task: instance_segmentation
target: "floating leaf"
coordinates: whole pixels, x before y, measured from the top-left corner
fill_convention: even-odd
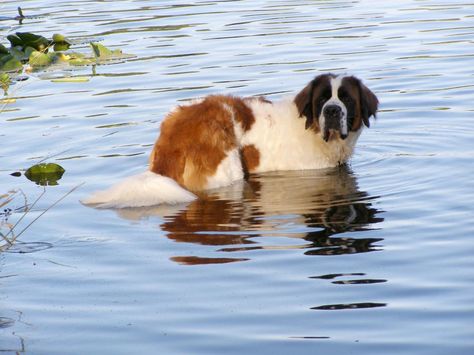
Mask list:
[[[18,46],[22,46],[23,43],[21,39],[15,34],[10,34],[12,35],[8,35],[7,38],[10,42],[12,47]]]
[[[73,66],[80,66],[93,65],[99,62],[116,59],[125,59],[134,56],[123,53],[121,49],[110,49],[99,43],[95,42],[89,42],[93,52],[93,56],[87,56],[81,53],[69,52],[69,47],[74,44],[90,41],[92,39],[71,40],[61,34],[56,33],[52,36],[52,40],[48,40],[43,36],[28,32],[17,32],[8,36],[7,37],[11,44],[10,49],[0,44],[0,71],[19,71],[23,69],[23,65],[25,65],[24,70],[28,73],[41,67],[45,67],[58,62],[63,62]],[[54,45],[54,51],[47,51]],[[86,81],[82,78],[81,81]]]
[[[7,54],[9,54],[8,50],[4,45],[0,44],[0,55]]]
[[[34,67],[39,66],[46,66],[51,64],[53,60],[53,58],[51,55],[47,54],[38,51],[34,51],[30,54],[29,59],[29,64]]]
[[[8,55],[0,55],[0,71],[18,71],[22,70],[22,63],[16,58],[12,55],[10,54],[6,54]]]
[[[69,49],[70,48],[70,44],[66,43],[55,43],[53,47],[54,51],[58,52],[61,51],[65,51]]]
[[[9,75],[6,73],[0,73],[0,87],[4,90],[4,94],[7,95],[11,80]]]
[[[71,42],[68,38],[61,34],[53,34],[52,41],[56,44],[60,43],[63,44],[65,43],[70,45],[71,43]]]
[[[53,163],[40,163],[29,168],[25,173],[25,175],[29,180],[34,182],[39,185],[43,186],[50,185],[48,186],[57,185],[57,181],[61,179],[65,171],[60,165]]]
[[[27,61],[29,56],[30,55],[26,55],[25,52],[21,46],[18,46],[10,48],[9,53],[13,56],[19,61]],[[28,47],[26,48],[30,48],[32,47]],[[35,50],[34,48],[33,50]]]
[[[46,51],[50,44],[49,40],[42,36],[27,32],[17,32],[17,33],[7,36],[7,39],[11,42],[12,47],[19,46],[23,48],[32,47],[39,51]]]
[[[16,101],[16,99],[14,98],[4,98],[6,99],[1,99],[0,102],[0,104],[8,104],[15,103]]]
[[[51,82],[66,83],[74,83],[87,82],[91,79],[88,77],[81,76],[83,77],[76,76],[78,77],[72,77],[56,78],[51,80]]]
[[[122,57],[123,55],[122,51],[120,49],[112,50],[109,49],[103,45],[99,43],[90,42],[91,46],[93,50],[94,54],[97,59],[108,59],[116,57]]]
[[[76,56],[70,54],[70,57],[69,64],[75,66],[79,66],[90,65],[95,63],[95,60],[88,58]]]
[[[68,55],[64,53],[55,53],[55,55],[54,59],[57,61],[67,62],[69,61],[71,57]]]
[[[30,57],[32,53],[36,51],[36,49],[32,47],[26,47],[24,51],[24,54],[25,60],[29,60]]]
[[[68,38],[61,34],[54,34],[52,38],[52,42],[54,43],[54,50],[57,51],[65,51],[69,49],[72,43]]]

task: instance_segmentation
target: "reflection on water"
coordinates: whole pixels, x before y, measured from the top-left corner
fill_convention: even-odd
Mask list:
[[[223,247],[216,251],[229,253],[263,249],[303,249],[306,255],[335,255],[360,253],[378,250],[376,243],[383,239],[377,238],[355,237],[343,236],[345,232],[364,231],[372,229],[376,223],[383,221],[382,217],[377,216],[379,212],[373,205],[376,198],[358,189],[356,178],[347,166],[321,171],[293,172],[282,172],[259,175],[251,175],[247,181],[237,183],[230,187],[217,190],[201,195],[199,199],[184,207],[175,208],[162,206],[147,208],[117,210],[121,217],[132,219],[138,219],[153,216],[159,216],[164,219],[160,227],[167,232],[167,237],[177,242]],[[171,260],[188,265],[198,264],[223,263],[249,260],[245,258],[222,257],[204,258],[194,256],[175,256]],[[268,237],[273,243],[265,241]]]
[[[29,217],[34,218],[74,186],[86,180],[86,185],[40,218],[8,253],[0,253],[0,352],[42,354],[132,354],[251,354],[310,354],[419,355],[472,354],[474,242],[472,218],[473,184],[472,173],[474,120],[472,60],[474,5],[471,0],[328,1],[237,0],[184,2],[177,0],[55,1],[54,6],[43,0],[22,2],[6,0],[1,3],[0,30],[2,37],[15,32],[32,32],[48,36],[60,32],[73,41],[78,52],[85,52],[90,39],[137,56],[118,63],[29,73],[27,81],[15,82],[9,94],[17,100],[0,108],[0,195],[19,188],[31,199],[40,193],[37,186],[25,179],[8,176],[44,159],[59,163],[67,170],[59,186],[52,186]],[[314,75],[329,71],[361,76],[382,101],[379,119],[362,135],[351,163],[353,172],[347,168],[316,172],[285,172],[251,176],[247,182],[206,194],[190,205],[145,210],[97,211],[79,205],[80,196],[144,169],[162,117],[175,103],[217,92],[246,96],[265,95],[275,100],[302,87]],[[89,76],[85,83],[51,83],[54,76]],[[17,24],[18,4],[26,15],[43,15]],[[11,224],[23,213],[12,209]]]

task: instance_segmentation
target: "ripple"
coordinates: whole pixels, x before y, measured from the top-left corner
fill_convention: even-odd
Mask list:
[[[321,306],[313,307],[310,309],[315,310],[350,310],[363,309],[374,308],[385,307],[388,305],[385,303],[366,302],[362,302],[360,303],[338,304],[323,305]]]
[[[9,248],[5,250],[2,252],[11,253],[17,253],[22,254],[33,253],[49,249],[53,247],[54,246],[50,243],[46,242],[19,242],[17,241],[12,245],[8,247]]]
[[[15,322],[13,319],[5,317],[0,317],[0,329],[3,328],[7,328],[12,326],[16,323]]]

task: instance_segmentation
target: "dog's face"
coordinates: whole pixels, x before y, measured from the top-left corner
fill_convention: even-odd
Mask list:
[[[352,76],[338,76],[331,74],[324,74],[317,77],[313,80],[296,96],[294,101],[298,109],[300,117],[305,116],[306,120],[306,129],[310,128],[319,133],[326,142],[333,139],[345,139],[351,131],[358,131],[364,123],[368,128],[370,126],[369,117],[375,116],[378,106],[378,99],[360,80]]]

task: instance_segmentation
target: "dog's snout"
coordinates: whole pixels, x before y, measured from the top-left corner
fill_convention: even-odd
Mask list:
[[[324,115],[328,118],[336,118],[341,116],[342,110],[340,106],[336,105],[329,105],[324,108]]]

